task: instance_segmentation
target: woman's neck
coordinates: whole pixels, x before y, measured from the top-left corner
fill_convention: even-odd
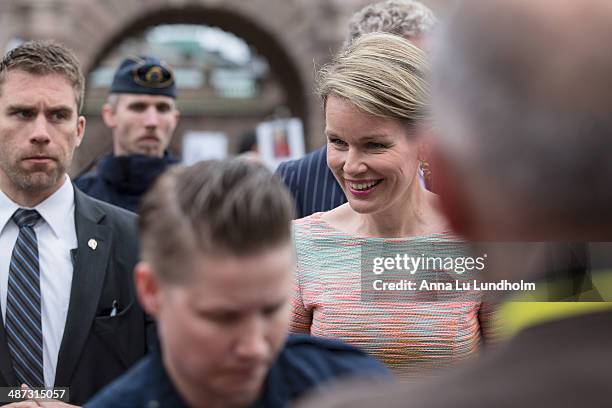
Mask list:
[[[445,231],[450,227],[438,207],[438,197],[419,185],[418,188],[404,200],[396,199],[396,205],[390,206],[383,211],[365,214],[357,213],[347,204],[326,214],[324,220],[339,229],[354,235],[369,237],[398,238],[428,235]]]

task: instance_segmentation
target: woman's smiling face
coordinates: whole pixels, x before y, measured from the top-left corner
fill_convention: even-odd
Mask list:
[[[359,109],[348,101],[332,94],[327,99],[325,115],[326,116],[327,158],[328,165],[344,191],[352,209],[358,213],[369,214],[379,212],[397,204],[399,200],[408,200],[413,189],[413,183],[418,183],[419,144],[418,137],[411,135],[405,124],[398,120],[374,116]]]

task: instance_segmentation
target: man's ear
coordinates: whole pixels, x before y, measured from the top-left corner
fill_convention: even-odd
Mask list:
[[[79,147],[82,142],[85,132],[86,122],[86,118],[83,116],[79,116],[77,120],[77,131],[75,147]]]
[[[468,237],[471,235],[475,227],[473,213],[466,190],[467,180],[462,180],[461,173],[444,154],[438,149],[434,148],[431,153],[432,165],[436,172],[436,193],[439,194],[441,206],[453,230],[461,235]]]
[[[154,317],[157,317],[160,311],[160,301],[161,293],[159,281],[152,267],[148,262],[140,261],[135,267],[134,271],[136,290],[139,301],[146,313]]]
[[[113,107],[109,104],[107,103],[103,105],[101,113],[103,121],[107,127],[112,129],[116,127],[116,122],[115,111]]]

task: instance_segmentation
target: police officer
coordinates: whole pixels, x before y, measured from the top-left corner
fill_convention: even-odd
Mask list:
[[[94,171],[77,178],[74,183],[84,192],[94,197],[132,211],[137,211],[140,198],[149,188],[157,177],[169,167],[179,161],[166,152],[179,118],[179,112],[176,107],[176,86],[172,69],[165,63],[154,57],[144,56],[127,58],[121,64],[115,74],[107,101],[102,110],[102,117],[106,125],[112,130],[113,142],[113,153],[103,157]]]

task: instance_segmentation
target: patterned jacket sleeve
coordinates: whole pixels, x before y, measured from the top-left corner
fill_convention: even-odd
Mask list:
[[[303,283],[302,279],[303,275],[303,271],[300,265],[300,246],[301,234],[296,234],[296,225],[294,222],[293,227],[293,237],[296,250],[296,259],[297,261],[294,279],[294,286],[292,300],[292,311],[290,327],[290,331],[294,333],[303,333],[310,334],[312,321],[312,309],[307,307],[304,302],[303,293]]]

